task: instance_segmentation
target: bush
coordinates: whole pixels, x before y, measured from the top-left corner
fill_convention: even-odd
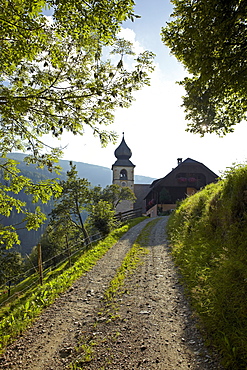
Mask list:
[[[91,213],[89,217],[89,221],[88,222],[99,231],[102,235],[102,236],[106,236],[114,229],[115,223],[114,217],[115,213],[116,212],[112,210],[112,206],[106,201],[100,200],[96,205],[92,206]]]

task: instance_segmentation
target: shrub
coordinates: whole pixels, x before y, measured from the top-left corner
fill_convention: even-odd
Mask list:
[[[112,208],[111,204],[106,201],[100,200],[97,204],[93,205],[91,209],[91,213],[89,217],[89,221],[88,222],[100,232],[103,236],[107,236],[113,229],[115,225],[115,221],[114,218],[115,212]]]

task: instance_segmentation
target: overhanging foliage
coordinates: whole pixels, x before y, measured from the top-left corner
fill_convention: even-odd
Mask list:
[[[0,153],[5,160],[0,164],[6,184],[1,184],[0,189],[1,202],[0,214],[9,215],[14,211],[24,213],[28,228],[37,228],[45,218],[37,208],[36,214],[28,212],[25,205],[13,197],[12,193],[18,194],[22,190],[33,195],[34,202],[40,200],[45,203],[53,194],[58,196],[62,189],[52,180],[34,185],[29,179],[19,175],[14,161],[6,159],[7,154],[13,151],[28,152],[27,163],[36,163],[41,167],[46,166],[52,171],[62,148],[51,148],[43,142],[43,135],[52,134],[56,137],[60,137],[64,131],[82,135],[86,126],[91,127],[93,134],[99,137],[102,145],[106,145],[109,140],[114,140],[116,134],[105,130],[105,126],[113,122],[115,109],[119,107],[129,107],[134,98],[133,93],[149,83],[149,74],[153,69],[152,62],[153,54],[147,51],[136,57],[133,69],[129,72],[124,65],[124,56],[132,53],[129,42],[117,38],[121,23],[127,19],[136,19],[133,11],[134,1],[130,0],[79,0],[75,2],[71,0],[3,0],[0,5],[0,36],[2,52],[0,56]],[[1,243],[4,248],[19,243],[15,225],[8,228],[1,227]],[[51,10],[52,16],[48,17],[41,12],[45,8]],[[118,55],[116,64],[112,60],[110,52]]]
[[[234,131],[234,125],[246,119],[247,105],[247,41],[247,29],[246,25],[247,11],[247,5],[245,0],[230,0],[226,1],[210,0],[172,0],[174,7],[172,19],[162,30],[162,41],[170,48],[172,53],[187,69],[190,75],[180,83],[185,87],[186,93],[183,104],[186,112],[186,117],[189,121],[188,130],[202,135],[214,132],[221,135]]]

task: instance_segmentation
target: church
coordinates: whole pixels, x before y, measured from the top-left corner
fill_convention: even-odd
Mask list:
[[[115,151],[114,154],[117,159],[115,163],[112,166],[112,171],[113,175],[112,179],[112,183],[122,186],[128,186],[134,193],[137,199],[134,204],[127,201],[122,201],[117,207],[116,212],[123,212],[135,209],[142,209],[142,213],[145,214],[146,212],[146,202],[145,198],[148,193],[150,189],[150,184],[134,184],[134,172],[135,166],[130,160],[132,154],[131,150],[125,142],[124,133],[123,134],[122,141]]]
[[[197,192],[208,184],[218,181],[218,176],[203,164],[190,158],[183,161],[181,157],[177,159],[177,165],[172,171],[162,178],[156,180],[151,184],[134,184],[134,170],[135,166],[130,160],[132,154],[131,149],[126,145],[124,134],[120,144],[117,148],[114,153],[117,159],[112,166],[112,170],[113,176],[112,183],[122,186],[127,186],[134,192],[137,199],[134,204],[127,201],[122,201],[118,206],[117,211],[122,212],[134,209],[142,208],[142,213],[152,217],[164,214],[176,207],[177,202]]]

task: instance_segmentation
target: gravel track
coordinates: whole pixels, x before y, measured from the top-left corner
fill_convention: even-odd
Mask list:
[[[162,217],[151,231],[148,245],[149,253],[145,256],[142,264],[125,280],[125,293],[117,297],[114,308],[106,307],[102,298],[104,293],[126,254],[141,231],[150,220],[148,219],[137,225],[126,233],[116,245],[110,249],[102,259],[90,271],[75,282],[72,288],[58,298],[53,305],[48,308],[28,331],[9,347],[0,361],[0,369],[37,370],[53,370],[68,369],[71,362],[81,357],[80,368],[90,370],[116,370],[143,369],[156,370],[194,369],[209,370],[222,369],[215,356],[209,354],[196,327],[196,321],[184,296],[166,241],[165,228],[167,217]],[[75,346],[83,348],[84,352],[75,350]],[[111,313],[114,319],[108,320]],[[84,351],[88,352],[86,357]]]

